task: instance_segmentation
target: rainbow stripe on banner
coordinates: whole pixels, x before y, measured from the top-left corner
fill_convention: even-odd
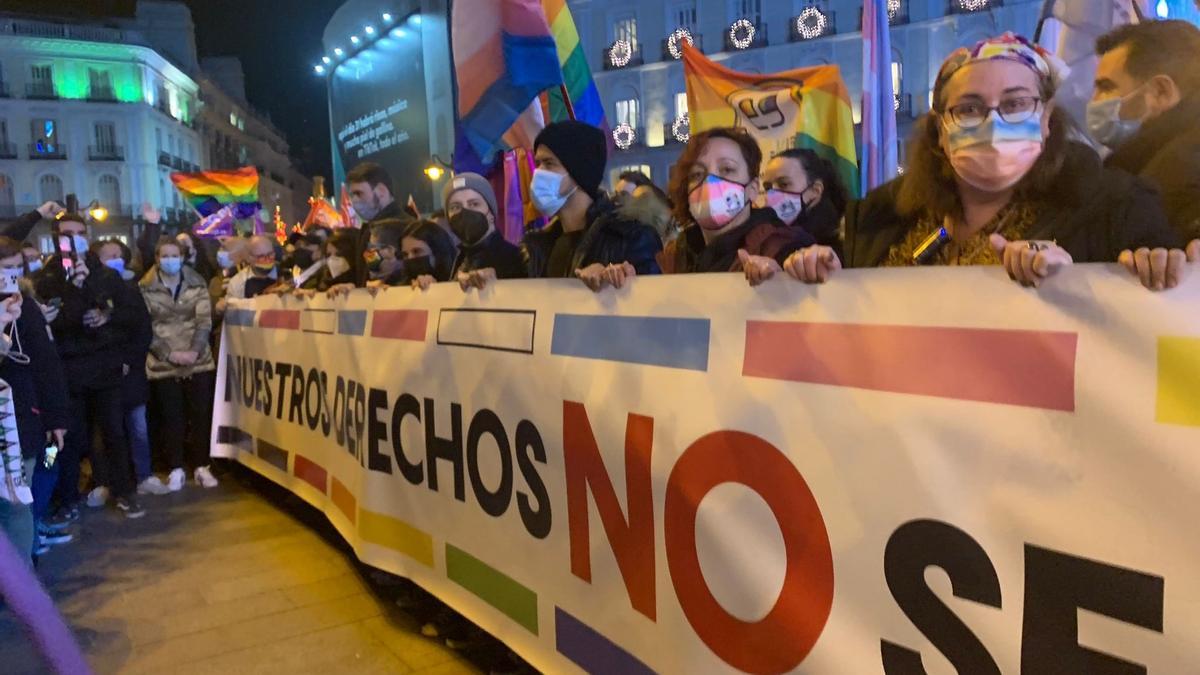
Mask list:
[[[561,83],[562,79],[555,42],[539,0],[456,0],[452,14],[452,38],[455,69],[458,85],[458,112],[464,137],[484,163],[488,165],[505,144],[502,138],[542,92]]]
[[[260,209],[258,189],[259,177],[257,170],[253,167],[244,167],[236,170],[218,171],[204,171],[196,173],[172,173],[170,179],[185,200],[202,216],[208,216],[218,211],[222,206],[234,204],[236,217],[247,218]]]
[[[859,182],[851,101],[838,67],[833,65],[814,66],[765,75],[736,72],[712,61],[686,42],[682,50],[691,130],[692,134],[718,127],[744,127],[757,139],[767,158],[787,148],[808,148],[832,162],[851,193],[857,194]]]
[[[565,0],[542,0],[542,5],[555,41],[564,84],[570,97],[576,119],[608,131],[603,104],[592,76],[574,20]],[[569,118],[568,110],[560,90],[550,90],[548,94],[549,121],[561,121]]]

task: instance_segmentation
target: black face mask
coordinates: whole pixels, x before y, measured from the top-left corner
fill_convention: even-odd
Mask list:
[[[423,256],[406,259],[404,262],[404,268],[407,275],[410,280],[415,279],[422,275],[436,276],[433,264],[432,256]]]
[[[301,248],[296,248],[292,255],[293,264],[302,270],[306,270],[314,264],[313,253],[307,249]]]
[[[464,246],[473,246],[479,243],[488,231],[489,227],[486,215],[469,209],[463,209],[449,219],[449,225],[451,230]]]

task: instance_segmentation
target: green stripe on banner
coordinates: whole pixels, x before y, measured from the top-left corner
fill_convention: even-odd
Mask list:
[[[820,141],[808,134],[800,133],[795,136],[794,147],[801,149],[810,149],[833,164],[835,170],[842,179],[852,197],[856,198],[859,193],[859,185],[860,179],[859,170],[854,160],[848,159],[840,155],[834,147]]]
[[[535,592],[459,548],[446,543],[446,576],[534,634],[539,635],[537,597]]]

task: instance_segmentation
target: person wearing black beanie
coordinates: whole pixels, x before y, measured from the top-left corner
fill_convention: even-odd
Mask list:
[[[535,278],[578,277],[596,292],[609,284],[620,288],[628,278],[641,274],[660,273],[656,257],[662,249],[661,240],[654,229],[625,213],[609,200],[601,189],[607,158],[607,141],[603,131],[582,121],[564,121],[548,125],[536,138],[534,145],[536,167],[531,185],[533,203],[550,222],[544,229],[526,234],[522,248],[529,266],[529,276]]]

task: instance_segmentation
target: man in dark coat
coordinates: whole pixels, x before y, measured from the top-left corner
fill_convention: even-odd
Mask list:
[[[449,227],[459,242],[459,254],[454,265],[452,275],[464,288],[473,287],[481,288],[491,280],[525,278],[529,276],[520,249],[505,239],[497,227],[499,216],[498,203],[491,185],[486,179],[475,173],[465,172],[456,175],[448,181],[443,191],[443,205],[449,217]]]
[[[1137,175],[1159,189],[1168,220],[1184,241],[1191,242],[1186,255],[1193,262],[1200,261],[1200,68],[1200,29],[1184,20],[1163,20],[1122,26],[1097,40],[1097,51],[1101,56],[1096,75],[1093,97],[1088,107],[1088,129],[1095,139],[1113,150],[1104,165]],[[1121,262],[1150,281],[1155,288],[1168,288],[1176,283],[1185,255],[1183,250],[1147,249],[1127,252]]]
[[[607,140],[600,129],[578,121],[551,123],[535,139],[535,170],[531,190],[535,206],[551,221],[544,229],[526,234],[523,246],[531,277],[544,278],[579,277],[595,291],[610,283],[619,286],[627,276],[660,273],[657,256],[662,249],[662,242],[653,227],[629,218],[600,191],[607,159]]]

